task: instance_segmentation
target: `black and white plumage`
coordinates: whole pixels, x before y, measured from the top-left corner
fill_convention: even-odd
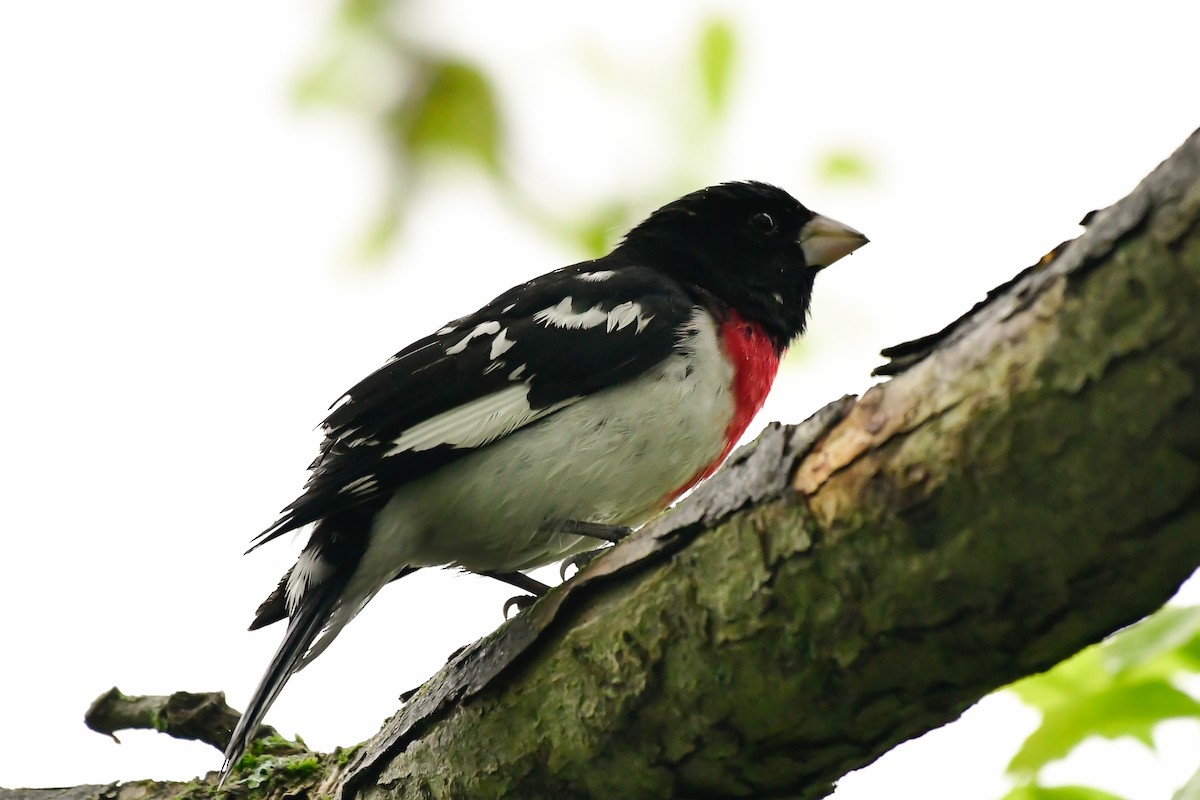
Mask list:
[[[450,565],[485,574],[510,574],[544,565],[593,547],[596,541],[568,531],[570,522],[636,527],[717,468],[763,403],[784,349],[804,330],[816,272],[868,241],[853,229],[812,213],[785,192],[768,184],[745,182],[708,187],[664,206],[636,227],[610,255],[534,278],[411,345],[344,394],[322,425],[325,436],[304,491],[254,543],[254,548],[302,525],[313,530],[296,564],[259,610],[252,629],[288,618],[287,633],[229,743],[222,779],[226,778],[289,676],[319,654],[384,585],[419,568]]]

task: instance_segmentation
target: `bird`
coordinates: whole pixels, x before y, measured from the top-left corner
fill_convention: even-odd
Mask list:
[[[504,580],[536,596],[549,588],[523,573],[619,539],[715,472],[761,409],[786,350],[806,329],[815,277],[820,271],[868,242],[864,234],[810,210],[781,188],[758,181],[734,181],[698,189],[663,206],[632,228],[609,254],[541,275],[504,292],[472,314],[454,320],[401,350],[335,401],[322,425],[323,439],[302,492],[253,542],[248,552],[293,530],[312,529],[297,561],[258,610],[250,630],[287,620],[285,635],[232,734],[221,773],[222,784],[243,756],[263,718],[291,676],[315,658],[385,585],[422,568],[452,567]]]

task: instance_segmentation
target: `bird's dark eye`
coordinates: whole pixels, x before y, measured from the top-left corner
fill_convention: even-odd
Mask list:
[[[751,217],[750,222],[751,226],[758,232],[765,235],[769,235],[775,233],[777,229],[776,223],[770,215],[764,212],[760,212]]]

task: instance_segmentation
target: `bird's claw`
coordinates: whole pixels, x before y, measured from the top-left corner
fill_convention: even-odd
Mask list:
[[[578,553],[563,560],[560,564],[559,570],[560,580],[566,581],[567,577],[567,570],[573,566],[576,568],[576,574],[597,557],[612,548],[610,547],[603,547],[592,550]]]
[[[502,611],[505,620],[509,619],[509,610],[515,607],[518,613],[523,612],[531,606],[538,600],[537,596],[529,594],[530,595],[520,595],[509,598],[504,604]]]

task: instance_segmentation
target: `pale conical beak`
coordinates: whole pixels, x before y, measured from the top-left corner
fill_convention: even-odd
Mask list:
[[[870,241],[862,233],[844,224],[818,214],[802,227],[798,241],[803,251],[808,266],[817,269],[828,266],[859,248]]]

